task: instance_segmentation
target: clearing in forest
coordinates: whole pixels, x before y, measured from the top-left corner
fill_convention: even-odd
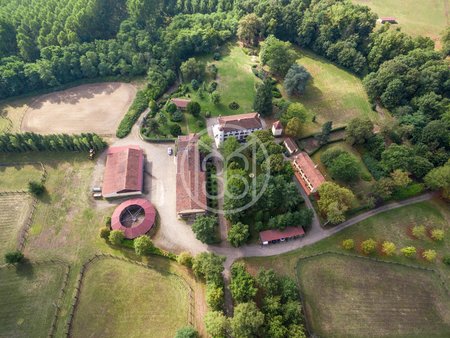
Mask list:
[[[395,1],[389,0],[353,0],[353,2],[363,5],[369,6],[379,17],[396,17],[398,24],[393,27],[400,27],[406,33],[416,36],[420,35],[430,37],[439,44],[440,33],[450,24],[450,0],[399,0]]]
[[[75,87],[65,90],[44,95],[37,98],[30,104],[26,112],[21,125],[22,131],[30,131],[43,134],[60,133],[71,133],[94,132],[103,135],[114,134],[121,119],[128,109],[132,102],[136,93],[136,87],[131,84],[111,82],[113,83],[106,83],[88,84]]]
[[[150,269],[120,260],[108,258],[103,258],[92,263],[88,268],[83,278],[80,300],[76,310],[73,325],[73,337],[151,337],[172,338],[180,327],[188,325],[189,306],[189,288],[181,278],[168,272],[167,268]],[[171,264],[165,260],[164,265]]]

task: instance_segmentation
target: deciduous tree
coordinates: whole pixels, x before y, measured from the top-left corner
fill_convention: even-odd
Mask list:
[[[233,224],[230,229],[228,233],[228,238],[227,238],[231,245],[235,247],[238,247],[242,245],[248,241],[250,234],[248,225],[247,225],[240,222],[239,223]]]
[[[195,234],[197,239],[204,243],[211,244],[217,242],[216,230],[218,223],[216,216],[204,216],[202,215],[197,217],[192,225],[192,229]]]
[[[346,136],[347,141],[351,144],[360,144],[365,143],[369,139],[374,136],[373,130],[374,126],[372,122],[368,118],[364,118],[356,117],[349,122],[345,130]]]
[[[230,322],[233,336],[236,338],[245,338],[254,336],[258,336],[261,330],[264,323],[264,314],[259,310],[254,302],[250,302],[246,303],[242,303],[237,305],[234,310],[234,315]]]
[[[270,35],[264,42],[261,49],[260,54],[261,63],[270,67],[271,72],[277,75],[281,76],[285,76],[289,69],[296,59],[296,53],[293,51],[290,43],[279,40],[274,36]]]

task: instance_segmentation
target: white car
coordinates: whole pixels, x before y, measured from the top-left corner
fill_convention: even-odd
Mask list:
[[[168,147],[167,152],[169,156],[173,154],[173,149],[170,147]]]

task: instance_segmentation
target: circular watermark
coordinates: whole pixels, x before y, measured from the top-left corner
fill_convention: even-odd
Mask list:
[[[182,199],[184,204],[193,211],[202,210],[217,214],[233,214],[241,212],[253,206],[259,200],[266,190],[269,182],[270,174],[270,165],[260,165],[269,158],[268,150],[262,141],[257,137],[248,137],[252,133],[240,126],[227,124],[227,128],[234,132],[213,135],[212,129],[208,134],[208,128],[199,133],[178,137],[177,162],[177,198]],[[237,141],[225,141],[229,138],[233,138]]]

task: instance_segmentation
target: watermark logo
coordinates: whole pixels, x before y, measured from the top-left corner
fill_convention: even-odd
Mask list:
[[[237,141],[224,147],[223,141],[217,148],[213,134],[208,135],[208,130],[189,136],[182,136],[178,142],[177,165],[177,173],[180,177],[177,183],[183,190],[183,195],[190,199],[191,209],[203,209],[215,214],[233,214],[241,212],[253,206],[261,197],[267,188],[270,176],[270,166],[261,166],[269,157],[266,147],[258,137],[248,137],[246,130],[238,126],[229,126],[234,132],[233,136],[229,134],[228,138],[234,137]]]

